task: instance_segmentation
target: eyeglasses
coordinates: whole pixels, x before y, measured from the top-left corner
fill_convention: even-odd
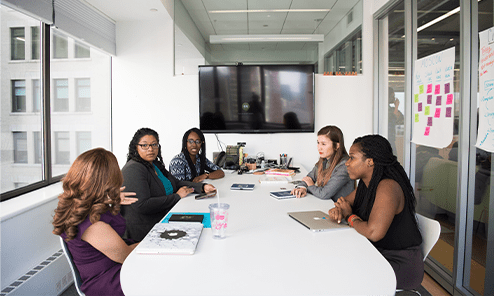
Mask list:
[[[152,143],[154,144],[136,144],[139,145],[142,149],[147,150],[151,147],[154,149],[156,149],[160,147],[160,144],[156,143]]]
[[[191,139],[188,139],[187,142],[192,145],[193,144],[195,143],[197,145],[201,145],[202,143],[202,141],[200,140],[195,140],[195,141]]]

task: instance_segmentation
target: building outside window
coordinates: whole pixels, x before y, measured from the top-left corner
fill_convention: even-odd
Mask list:
[[[80,79],[75,79],[76,89],[76,111],[81,112],[90,112],[91,110],[91,100],[90,79],[88,78],[78,78]]]
[[[32,82],[32,86],[33,104],[33,112],[40,112],[41,100],[40,102],[41,97],[40,90],[40,80],[38,79],[33,79]]]
[[[68,112],[69,110],[69,96],[68,83],[68,79],[54,79],[54,111],[57,112]]]
[[[53,40],[53,58],[56,59],[61,59],[68,58],[68,41],[66,37],[57,34],[53,34],[52,36]]]
[[[39,164],[43,163],[42,162],[42,145],[41,134],[39,131],[35,131],[34,133],[33,131],[34,157],[34,163]]]
[[[75,52],[74,54],[75,58],[89,58],[90,56],[90,49],[87,47],[83,45],[76,43],[75,46]]]
[[[12,112],[26,112],[26,85],[25,80],[12,80],[11,84],[12,86]]]
[[[92,148],[91,141],[91,132],[76,132],[77,144],[77,154],[79,155],[86,151],[87,151]]]
[[[341,42],[330,51],[325,57],[325,72],[346,74],[348,73],[352,73],[362,74],[362,33],[360,27],[357,32],[352,34],[347,38]]]
[[[10,30],[11,36],[10,41],[11,39],[11,60],[24,60],[25,58],[25,31],[23,27],[21,28],[11,28]]]
[[[69,132],[55,132],[55,164],[70,164],[70,136]]]
[[[13,132],[13,143],[14,163],[27,163],[28,161],[27,146],[27,133],[25,132]]]
[[[31,27],[31,59],[34,60],[39,60],[40,56],[40,41],[39,30],[39,26],[34,26],[36,27]]]

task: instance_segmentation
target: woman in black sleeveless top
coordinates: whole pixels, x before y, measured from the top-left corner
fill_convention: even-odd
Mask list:
[[[414,289],[420,286],[424,272],[423,256],[420,249],[422,241],[415,214],[416,199],[410,182],[403,168],[394,155],[389,141],[380,135],[368,135],[356,139],[349,151],[349,159],[346,164],[350,179],[360,179],[357,189],[347,196],[340,198],[329,212],[331,219],[341,222],[342,218],[347,220],[350,226],[370,240],[373,244],[389,262],[397,276],[397,289]]]

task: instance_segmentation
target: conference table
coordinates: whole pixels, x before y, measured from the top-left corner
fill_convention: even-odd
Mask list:
[[[288,216],[287,212],[320,210],[326,212],[335,205],[331,200],[322,200],[309,194],[303,198],[278,200],[269,195],[270,191],[295,188],[292,183],[259,183],[260,175],[246,174],[239,175],[235,172],[225,171],[225,177],[217,180],[206,180],[217,188],[218,196],[208,199],[196,200],[192,194],[180,200],[170,212],[188,212],[209,213],[209,204],[218,202],[230,204],[226,239],[213,239],[211,229],[204,228],[194,255],[159,255],[137,254],[134,250],[123,263],[120,276],[122,289],[126,296],[163,295],[329,295],[395,295],[396,281],[393,270],[389,264],[367,239],[352,228],[339,229],[322,232],[313,232]],[[234,191],[229,188],[234,183],[255,183],[254,191]],[[293,179],[299,180],[306,175],[306,170],[302,169]]]

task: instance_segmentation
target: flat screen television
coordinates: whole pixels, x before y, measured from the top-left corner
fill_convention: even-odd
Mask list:
[[[314,65],[226,65],[224,66],[199,66],[199,95],[200,129],[206,133],[267,133],[314,132],[314,119],[315,115],[314,106]]]

